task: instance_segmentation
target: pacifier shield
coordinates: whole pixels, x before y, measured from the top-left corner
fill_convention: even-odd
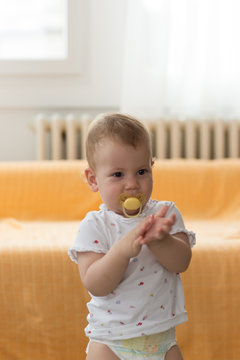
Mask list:
[[[145,195],[140,193],[135,196],[132,196],[126,193],[122,193],[119,198],[119,202],[122,207],[123,212],[126,217],[135,217],[139,216],[142,210],[143,205],[145,201]],[[136,211],[139,210],[137,214],[128,214],[127,211]]]

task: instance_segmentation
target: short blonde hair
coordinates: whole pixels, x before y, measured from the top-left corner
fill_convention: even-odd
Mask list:
[[[143,144],[148,146],[150,155],[151,155],[151,141],[149,133],[145,126],[140,121],[133,117],[128,115],[117,113],[113,113],[111,114],[107,113],[98,115],[92,122],[89,127],[86,142],[86,154],[88,163],[90,167],[95,168],[94,156],[97,145],[104,139],[109,139],[117,141],[135,147],[135,148]]]

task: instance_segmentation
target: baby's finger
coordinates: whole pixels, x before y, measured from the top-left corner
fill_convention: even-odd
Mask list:
[[[144,228],[145,232],[149,230],[154,222],[154,215],[149,215],[151,216],[148,216],[144,224]]]
[[[163,224],[167,224],[171,226],[175,223],[176,218],[175,214],[171,214],[170,216],[166,218],[166,216],[163,220]]]
[[[165,206],[162,206],[156,214],[156,217],[165,217],[168,211],[169,207],[167,205],[163,205]]]
[[[149,216],[142,221],[139,232],[138,236],[143,236],[151,227],[154,221],[154,215],[151,215]]]
[[[175,214],[171,214],[169,218],[171,222],[172,226],[174,224],[176,219],[176,215]]]

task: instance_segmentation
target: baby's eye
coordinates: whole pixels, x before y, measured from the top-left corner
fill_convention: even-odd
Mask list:
[[[116,172],[112,175],[115,177],[121,177],[122,176],[122,172]]]
[[[139,175],[143,175],[147,173],[147,170],[145,169],[140,169],[138,172]]]

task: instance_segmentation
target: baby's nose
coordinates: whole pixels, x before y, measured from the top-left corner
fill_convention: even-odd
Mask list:
[[[131,190],[137,189],[139,187],[138,180],[137,181],[136,177],[132,177],[134,176],[130,177],[127,180],[126,185],[126,189]]]

